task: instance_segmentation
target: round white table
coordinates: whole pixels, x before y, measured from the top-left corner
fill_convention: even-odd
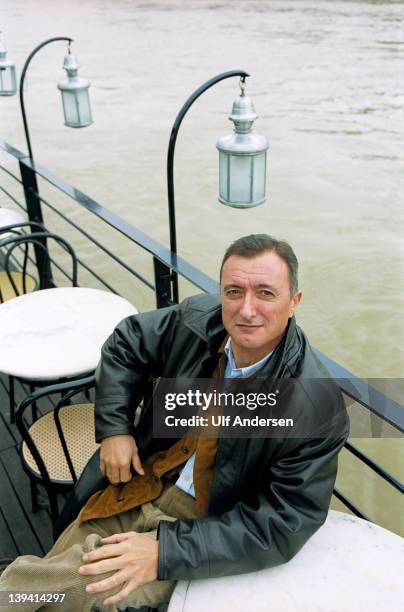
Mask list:
[[[0,207],[0,231],[2,227],[14,224],[26,222],[26,218],[19,212],[12,209],[4,208]],[[12,235],[10,232],[6,233],[0,233],[0,240]]]
[[[22,379],[36,381],[52,381],[61,378],[70,378],[94,371],[99,360],[102,345],[122,318],[138,313],[135,307],[126,300],[110,292],[91,288],[69,287],[45,289],[22,295],[0,305],[0,372]]]
[[[188,582],[178,581],[167,612],[223,612],[394,612],[404,609],[404,583],[403,578],[404,556],[404,540],[397,535],[377,525],[337,511],[330,511],[326,522],[289,563],[284,565],[244,575]]]

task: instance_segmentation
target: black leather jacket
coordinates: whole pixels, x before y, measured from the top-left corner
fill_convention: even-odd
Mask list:
[[[307,420],[323,409],[333,418],[337,415],[332,433],[312,438],[285,438],[219,439],[208,516],[204,518],[161,523],[159,530],[159,579],[187,580],[244,573],[283,563],[292,558],[308,539],[325,522],[337,470],[337,455],[347,436],[347,419],[341,396],[336,386],[328,381],[326,394],[310,393],[310,379],[328,377],[328,373],[313,352],[303,333],[292,318],[283,338],[270,360],[272,377],[298,379],[299,385],[289,401],[299,410],[304,406]],[[129,317],[121,322],[104,345],[96,376],[96,436],[98,441],[111,435],[130,434],[135,436],[142,461],[157,450],[172,445],[173,440],[153,439],[149,385],[151,377],[210,377],[217,360],[217,353],[225,334],[221,317],[221,308],[217,296],[203,295],[186,299],[180,305]],[[134,410],[142,398],[146,397],[141,419],[135,429],[133,424]],[[88,471],[83,480],[89,480]]]

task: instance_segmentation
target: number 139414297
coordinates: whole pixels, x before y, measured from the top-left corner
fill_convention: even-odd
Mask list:
[[[50,603],[63,603],[66,593],[31,591],[9,591],[0,593],[0,605],[5,603],[10,604],[39,603],[45,604]]]

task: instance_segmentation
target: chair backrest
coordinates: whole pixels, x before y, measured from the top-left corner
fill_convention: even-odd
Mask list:
[[[26,221],[24,220],[0,226],[0,243],[12,237],[19,237],[23,235],[27,235],[27,228],[34,232],[42,232],[47,231],[44,225],[40,222]],[[19,295],[15,291],[6,272],[1,270],[4,269],[4,254],[0,245],[0,304]],[[26,270],[12,272],[13,279],[17,282],[20,287],[20,291],[26,293],[35,290],[37,285],[36,279],[26,273]],[[25,252],[29,246],[25,245]]]
[[[47,490],[50,499],[52,519],[56,519],[58,512],[56,497],[53,492],[54,483],[52,481],[44,459],[41,454],[30,433],[30,427],[25,417],[26,410],[41,399],[46,397],[47,399],[56,394],[62,394],[62,398],[57,402],[54,408],[53,413],[57,431],[66,461],[70,471],[73,482],[76,482],[79,475],[75,473],[63,430],[59,417],[59,412],[62,407],[69,405],[72,397],[89,389],[94,387],[95,381],[94,375],[73,381],[51,385],[43,388],[25,397],[19,405],[16,414],[16,425],[23,440],[27,446],[32,456],[41,475],[43,485]],[[87,432],[83,431],[84,437]]]
[[[4,238],[10,237],[9,234],[18,236],[26,234],[25,228],[31,228],[31,231],[40,232],[47,231],[46,227],[42,223],[38,222],[28,221],[21,222],[5,225],[0,226],[0,242],[1,240],[1,236],[5,234]]]
[[[35,225],[30,222],[26,224],[17,224],[13,226],[12,230],[16,235],[0,240],[0,248],[5,252],[3,265],[9,281],[16,296],[26,292],[26,286],[27,268],[29,257],[29,247],[32,246],[42,257],[42,261],[41,270],[37,270],[40,289],[46,288],[50,286],[54,286],[50,276],[50,264],[51,260],[48,248],[48,240],[53,240],[61,246],[71,256],[72,264],[72,285],[77,287],[77,257],[72,247],[65,239],[58,235],[47,231],[39,231],[29,234],[19,234],[17,226],[30,225]],[[22,271],[23,279],[22,290],[19,290],[15,282],[11,268],[11,257],[14,251],[18,247],[23,247],[24,255],[22,266]],[[2,228],[2,231],[10,231],[10,225],[6,228]]]

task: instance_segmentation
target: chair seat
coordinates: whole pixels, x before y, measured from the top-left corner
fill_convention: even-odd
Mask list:
[[[99,446],[95,441],[94,412],[94,404],[75,404],[62,407],[59,413],[60,421],[67,446],[77,478],[79,477],[88,461]],[[54,418],[54,412],[52,411],[41,417],[30,426],[29,432],[44,462],[52,481],[59,484],[68,484],[73,482],[58,434]],[[22,446],[22,454],[25,464],[33,474],[40,478],[40,473],[36,463],[25,442]],[[83,436],[83,432],[87,432],[87,436]]]
[[[25,276],[25,281],[26,289],[24,292],[23,274],[22,272],[12,271],[11,275],[17,288],[18,294],[19,295],[32,292],[36,287],[36,280],[31,276],[27,274]],[[0,302],[4,302],[16,297],[17,297],[13,287],[8,277],[7,272],[1,270],[0,275]]]

